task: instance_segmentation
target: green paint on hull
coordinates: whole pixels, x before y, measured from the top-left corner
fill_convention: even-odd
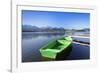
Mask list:
[[[70,37],[64,37],[58,40],[53,41],[49,43],[41,48],[40,47],[40,52],[43,57],[52,58],[50,59],[55,59],[57,57],[57,53],[58,54],[65,50],[66,48],[66,50],[69,49],[67,50],[71,49],[67,47],[71,46],[72,42],[72,38]]]

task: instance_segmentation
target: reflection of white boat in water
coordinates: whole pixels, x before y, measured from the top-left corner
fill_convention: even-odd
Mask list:
[[[80,36],[76,35],[78,36],[70,36],[73,37],[73,43],[74,43],[82,45],[89,46],[90,44],[90,37],[84,36]]]
[[[90,46],[90,43],[83,42],[79,41],[74,41],[73,39],[73,43],[82,45],[86,46]]]

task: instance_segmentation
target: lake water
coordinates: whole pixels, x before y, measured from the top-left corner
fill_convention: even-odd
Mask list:
[[[22,62],[32,62],[41,61],[41,56],[39,50],[39,49],[45,45],[52,40],[55,40],[61,38],[63,36],[67,36],[67,34],[63,33],[45,33],[37,32],[39,33],[29,32],[23,32],[22,35]],[[72,46],[72,50],[69,55],[70,56],[68,56],[64,59],[69,60],[74,60],[85,59],[89,59],[90,55],[90,50],[89,46],[85,46],[73,43]],[[78,40],[82,40],[87,42],[87,39],[89,43],[89,39],[78,38],[80,39]],[[79,39],[77,38],[72,38],[75,39]]]

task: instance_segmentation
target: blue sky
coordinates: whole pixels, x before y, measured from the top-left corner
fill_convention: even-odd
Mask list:
[[[29,25],[41,27],[62,27],[68,29],[78,29],[89,28],[90,22],[90,14],[88,13],[82,13],[68,12],[57,12],[43,11],[38,11],[26,10],[22,10],[22,25]]]

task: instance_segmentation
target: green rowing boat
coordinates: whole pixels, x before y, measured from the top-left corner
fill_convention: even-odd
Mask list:
[[[56,59],[57,55],[63,52],[64,51],[66,51],[70,49],[69,47],[72,45],[72,38],[70,37],[64,37],[58,40],[53,41],[49,43],[41,48],[40,47],[40,52],[42,56],[43,57],[47,58]]]

